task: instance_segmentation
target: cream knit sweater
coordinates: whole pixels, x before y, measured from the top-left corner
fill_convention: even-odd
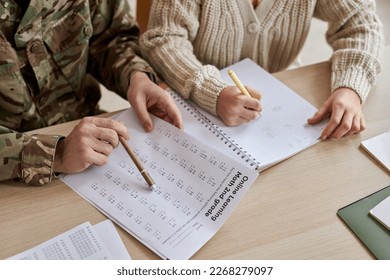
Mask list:
[[[148,30],[142,37],[140,42],[143,55],[167,84],[186,98],[190,98],[211,113],[216,114],[216,104],[218,95],[228,85],[219,77],[219,70],[245,58],[250,58],[271,73],[285,69],[295,60],[301,49],[307,36],[312,18],[316,17],[329,23],[326,38],[334,51],[331,58],[332,66],[331,86],[332,92],[339,87],[347,87],[353,89],[364,103],[381,67],[380,62],[384,45],[382,26],[375,13],[375,0],[263,0],[254,10],[250,0],[155,0],[152,5]]]

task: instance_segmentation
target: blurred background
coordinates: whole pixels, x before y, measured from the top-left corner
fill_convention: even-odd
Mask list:
[[[331,53],[331,49],[326,42],[325,38],[325,34],[327,27],[327,23],[314,19],[313,19],[309,34],[303,49],[300,54],[299,59],[302,66],[321,62],[329,59]],[[109,112],[123,109],[129,107],[128,102],[120,97],[104,88],[103,89],[103,95],[99,106],[104,110]],[[133,13],[140,25],[141,30],[146,29],[148,12],[146,7],[149,6],[152,0],[128,0],[131,6]],[[376,0],[377,8],[377,13],[381,20],[384,26],[386,45],[390,44],[390,19],[388,15],[390,15],[390,0]]]

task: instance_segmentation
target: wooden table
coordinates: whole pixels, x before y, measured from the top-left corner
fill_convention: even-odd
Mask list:
[[[364,112],[368,128],[360,134],[336,140],[324,141],[281,163],[261,173],[257,180],[228,220],[217,234],[202,248],[194,255],[192,259],[369,259],[373,257],[336,215],[338,209],[378,190],[390,184],[390,176],[381,166],[359,147],[361,141],[390,129],[390,82],[388,78],[390,74],[390,47],[386,47],[384,69],[364,108]],[[95,224],[107,218],[58,179],[49,185],[41,187],[30,187],[20,183],[10,182],[0,182],[0,259],[6,258],[30,248],[72,228],[86,221]],[[330,93],[330,64],[325,62],[275,74],[275,75],[318,108]],[[123,230],[117,227],[121,237],[133,259],[158,259],[159,257]],[[42,129],[37,132],[67,134],[77,122]]]

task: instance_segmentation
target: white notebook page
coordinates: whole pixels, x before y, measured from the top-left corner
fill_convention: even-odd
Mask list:
[[[214,124],[220,128],[230,139],[234,143],[258,162],[260,171],[311,146],[319,141],[319,137],[326,124],[326,121],[316,125],[307,125],[307,119],[313,116],[317,109],[304,99],[270,74],[260,67],[250,59],[246,59],[225,69],[221,70],[221,76],[228,84],[235,85],[227,73],[228,69],[234,70],[244,85],[246,85],[256,89],[262,93],[262,104],[263,110],[259,118],[247,124],[233,127],[229,127],[224,124],[221,119],[208,113],[192,103],[190,103]],[[237,151],[228,151],[227,145],[223,144],[220,137],[213,137],[214,132],[199,125],[197,118],[188,109],[185,104],[179,104],[184,120],[184,130],[195,137],[206,142],[222,152],[240,160],[242,154],[237,155]]]

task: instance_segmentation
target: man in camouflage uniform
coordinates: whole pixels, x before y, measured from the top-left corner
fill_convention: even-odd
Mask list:
[[[139,57],[138,42],[139,31],[130,10],[127,0],[0,0],[0,180],[16,178],[29,184],[44,184],[50,182],[56,172],[72,173],[81,171],[93,164],[104,164],[112,150],[118,143],[118,134],[128,139],[128,131],[121,123],[108,119],[88,117],[99,112],[97,106],[100,96],[98,81],[128,100],[135,110],[139,120],[147,132],[153,127],[148,111],[180,127],[182,123],[180,114],[170,95],[151,81],[155,78],[154,71]],[[84,118],[66,138],[58,135],[27,135],[22,132],[65,122],[80,118]]]

